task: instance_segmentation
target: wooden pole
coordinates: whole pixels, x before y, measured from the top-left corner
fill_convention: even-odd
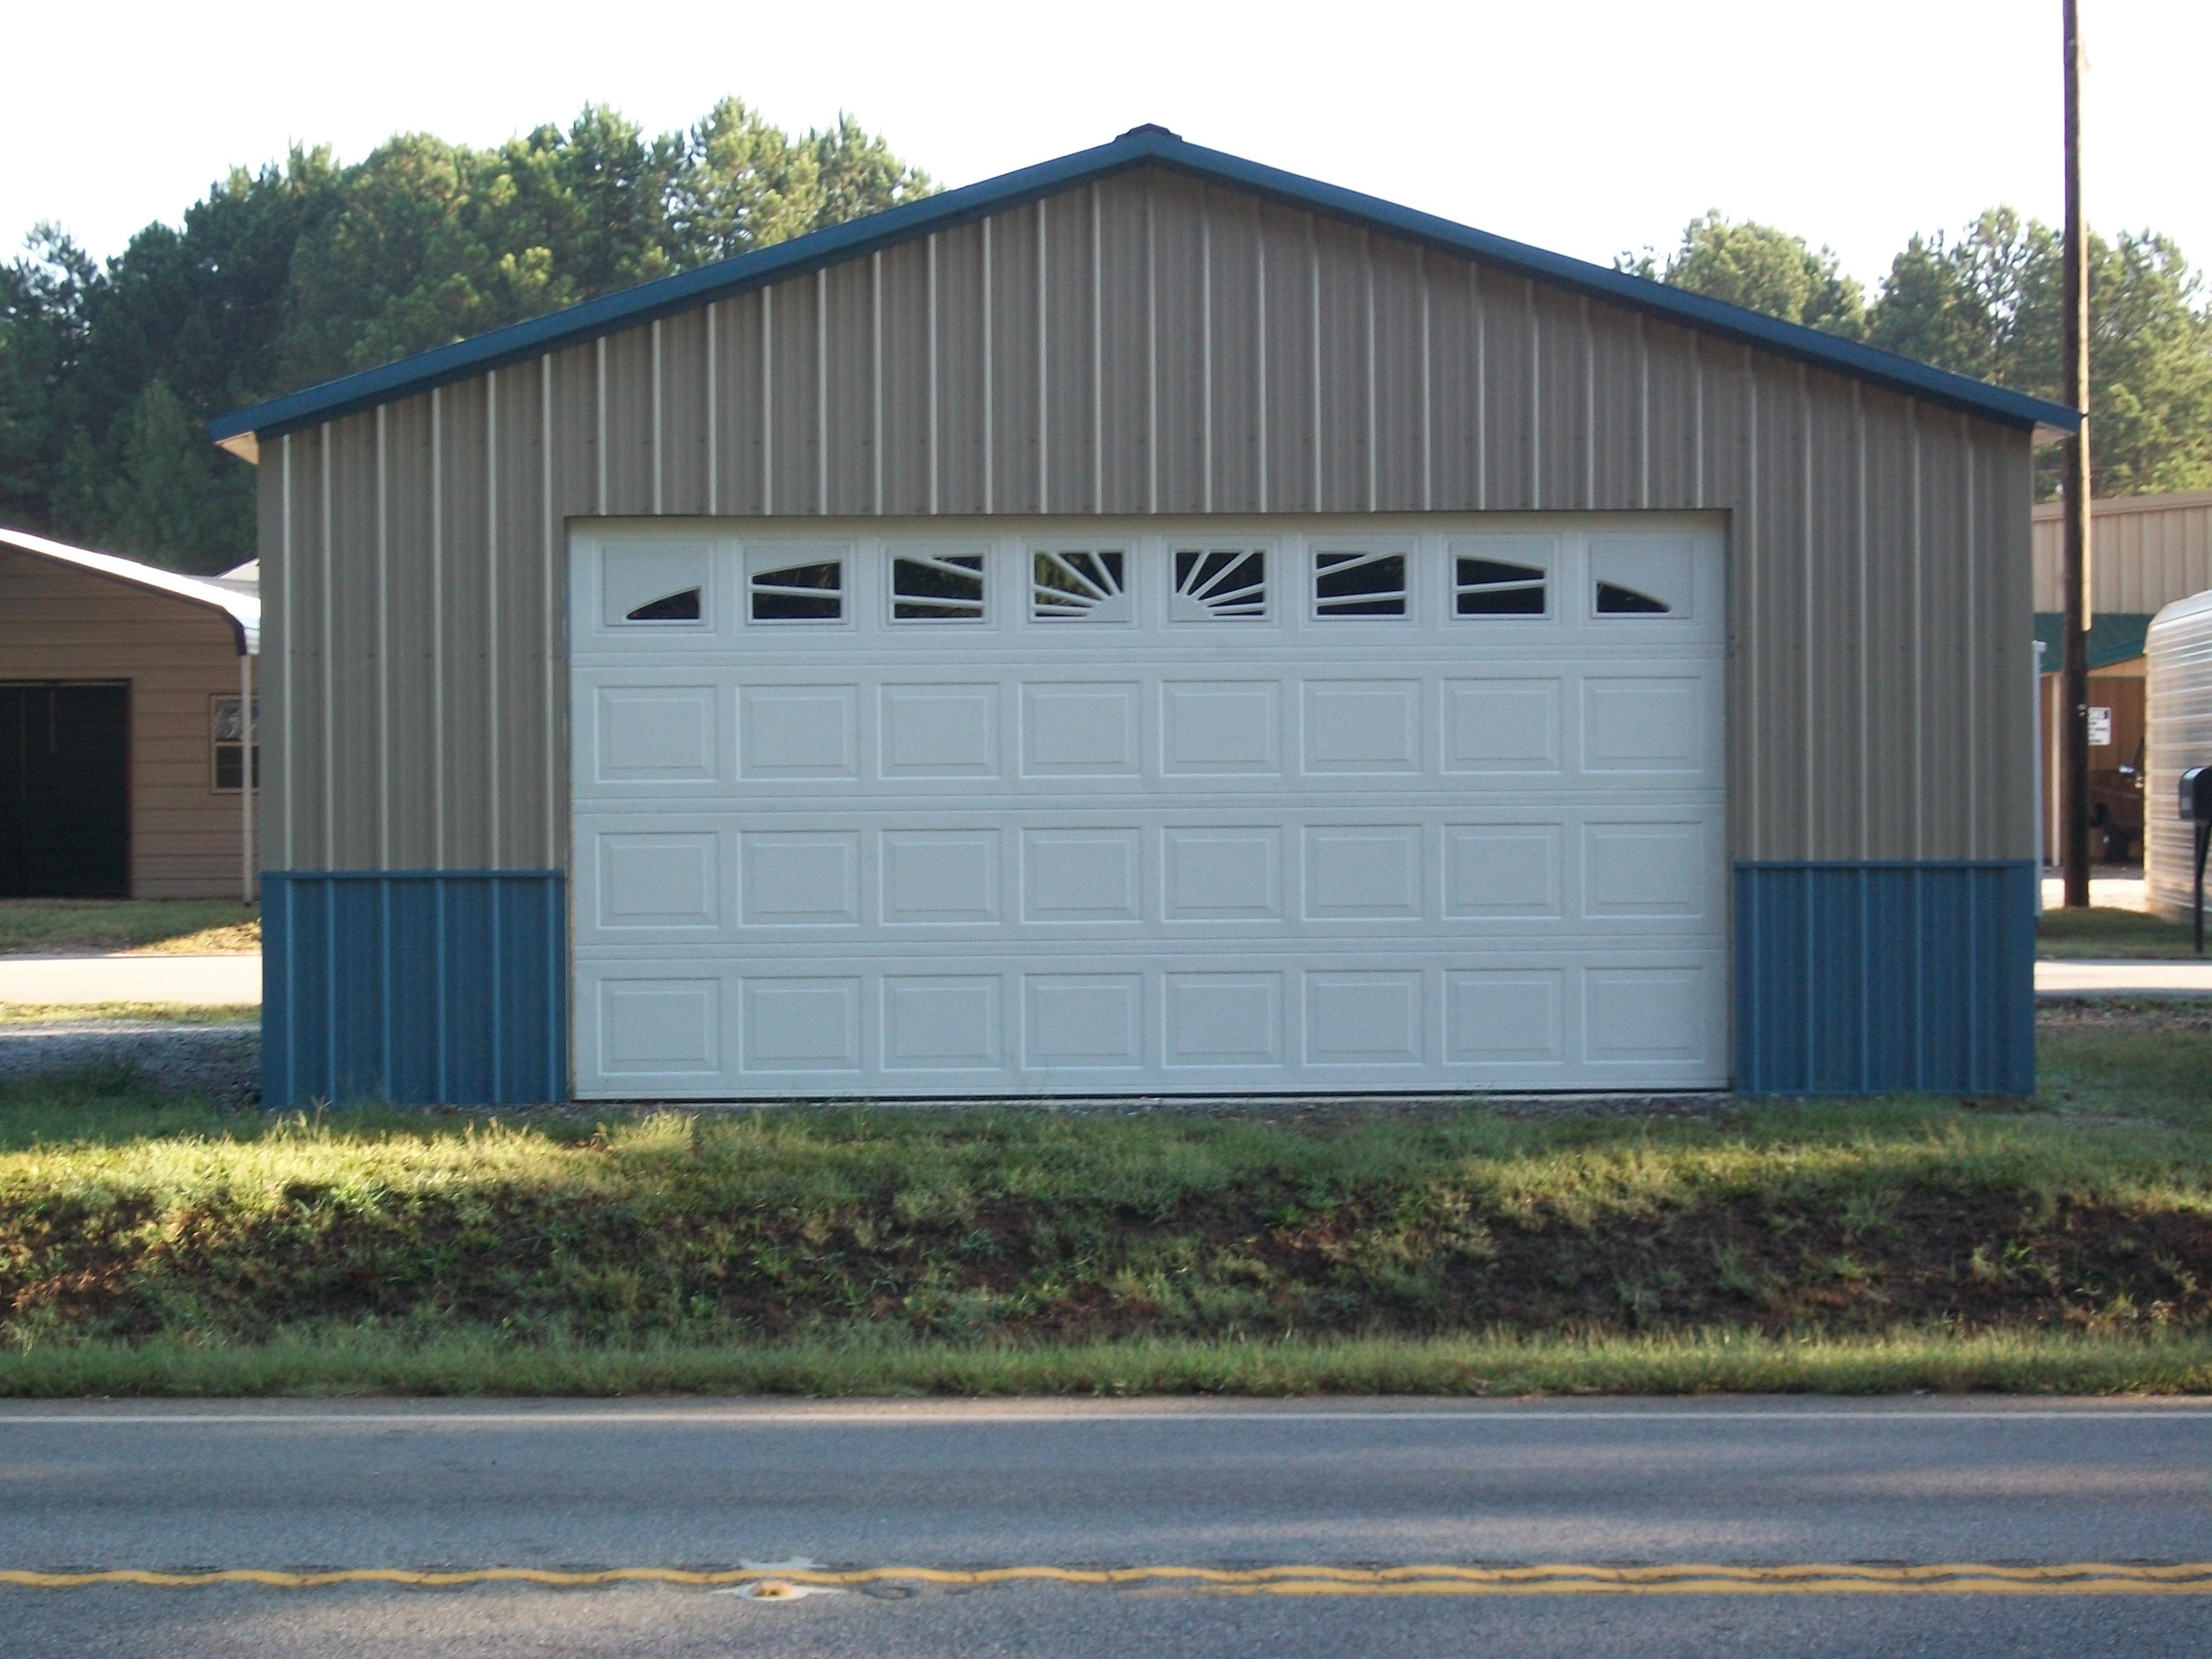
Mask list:
[[[2064,446],[2064,518],[2062,773],[2064,904],[2070,908],[2090,904],[2087,641],[2092,611],[2089,397],[2089,327],[2086,228],[2082,213],[2080,138],[2081,79],[2083,59],[2077,0],[2062,0],[2064,64],[2063,87],[2064,208],[2063,260],[2065,304],[2063,352],[2067,402],[2082,415],[2081,428]]]

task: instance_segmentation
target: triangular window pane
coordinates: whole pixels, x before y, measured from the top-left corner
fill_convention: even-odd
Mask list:
[[[702,616],[702,588],[695,586],[667,594],[639,605],[626,613],[626,620],[635,622],[698,621]]]

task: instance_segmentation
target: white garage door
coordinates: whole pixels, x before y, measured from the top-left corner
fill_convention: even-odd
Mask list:
[[[611,526],[574,537],[572,566],[576,1084],[585,1098],[1692,1087],[1727,1080],[1723,543],[1709,522],[1658,519],[1426,520]]]

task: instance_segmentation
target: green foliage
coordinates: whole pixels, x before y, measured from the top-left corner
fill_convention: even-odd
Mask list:
[[[217,570],[252,556],[251,471],[211,447],[199,423],[222,411],[878,210],[928,192],[930,181],[847,117],[829,130],[793,136],[726,99],[690,131],[650,137],[613,110],[589,106],[567,128],[549,125],[483,151],[419,134],[397,135],[355,165],[340,167],[326,149],[294,149],[283,165],[233,173],[185,212],[181,226],[150,225],[103,267],[51,225],[33,231],[25,256],[0,274],[0,520],[189,569]]]
[[[1816,250],[1798,236],[1753,222],[1733,222],[1713,209],[1686,227],[1681,243],[1661,269],[1650,252],[1624,266],[1644,276],[1849,338],[1862,338],[1865,330],[1865,301],[1861,285],[1841,272],[1838,255],[1825,246]]]

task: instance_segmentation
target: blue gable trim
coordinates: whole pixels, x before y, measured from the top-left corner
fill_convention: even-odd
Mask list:
[[[283,1107],[374,1101],[399,1104],[534,1104],[565,1100],[568,1090],[568,932],[564,873],[556,870],[434,872],[264,872],[262,878],[264,921],[263,1097],[267,1105]]]
[[[1188,143],[1158,126],[1142,126],[1104,144],[698,269],[655,281],[293,393],[210,421],[207,430],[217,441],[250,432],[270,437],[417,393],[1025,204],[1142,165],[1158,165],[1464,256],[1662,318],[1684,327],[1764,349],[2014,427],[2077,430],[2081,417],[2070,409],[1710,298],[1523,244],[1364,194]]]
[[[1735,1088],[1748,1095],[1856,1095],[1906,1091],[2022,1096],[2034,1092],[2035,866],[2025,860],[1738,862],[1735,877]]]

